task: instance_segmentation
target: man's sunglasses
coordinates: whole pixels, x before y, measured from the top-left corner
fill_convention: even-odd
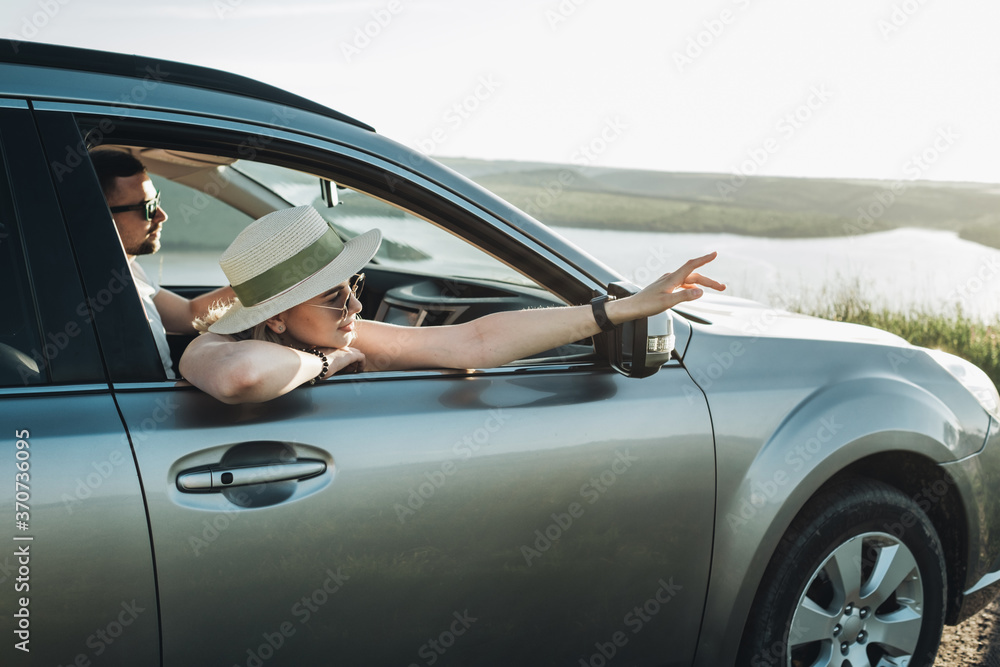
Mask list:
[[[144,211],[146,221],[151,221],[155,215],[160,205],[160,193],[158,190],[153,199],[144,201],[138,204],[117,206],[111,207],[110,212],[115,213],[130,211]]]

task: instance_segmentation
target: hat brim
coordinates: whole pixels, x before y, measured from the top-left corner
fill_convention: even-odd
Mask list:
[[[342,251],[329,264],[287,290],[251,307],[244,307],[237,298],[221,317],[208,328],[210,332],[218,334],[233,334],[251,328],[344,282],[357,273],[373,258],[381,243],[381,232],[377,229],[372,229],[346,242]]]

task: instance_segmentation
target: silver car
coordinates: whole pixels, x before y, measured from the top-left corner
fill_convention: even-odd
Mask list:
[[[340,113],[252,80],[202,68],[132,56],[7,41],[0,48],[0,299],[0,417],[5,435],[0,497],[8,546],[0,556],[2,665],[409,665],[930,666],[944,623],[958,623],[992,600],[1000,574],[999,395],[982,371],[954,356],[915,347],[880,331],[785,313],[739,299],[714,297],[497,369],[407,371],[340,376],[262,404],[227,406],[181,381],[167,379],[88,152],[94,146],[131,152],[147,164],[169,214],[161,252],[141,259],[147,273],[180,294],[194,295],[223,284],[216,257],[243,226],[271,210],[312,202],[344,238],[380,226],[387,240],[368,268],[362,300],[366,317],[419,327],[458,322],[499,310],[583,303],[598,295],[633,293],[635,286],[549,229],[465,178]],[[175,361],[191,337],[170,336]]]

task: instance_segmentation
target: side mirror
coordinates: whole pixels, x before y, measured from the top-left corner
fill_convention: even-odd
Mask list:
[[[671,357],[675,343],[672,314],[667,311],[648,318],[624,323],[605,335],[610,339],[609,357],[614,368],[628,377],[642,378],[655,374]],[[630,283],[621,281],[608,284],[608,293],[618,299],[638,292],[640,288]]]

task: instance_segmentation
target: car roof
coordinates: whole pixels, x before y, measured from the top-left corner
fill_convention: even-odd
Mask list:
[[[206,67],[142,56],[58,45],[4,39],[0,41],[0,63],[6,63],[113,75],[141,79],[153,70],[166,82],[243,96],[307,111],[343,122],[374,133],[374,128],[358,120],[301,96],[250,78]]]

